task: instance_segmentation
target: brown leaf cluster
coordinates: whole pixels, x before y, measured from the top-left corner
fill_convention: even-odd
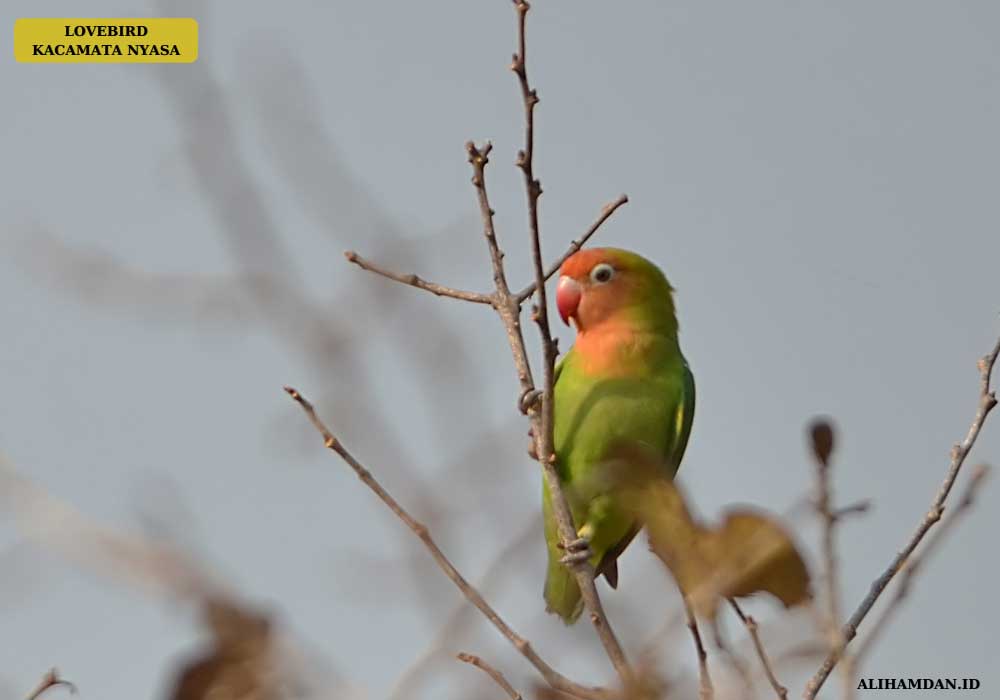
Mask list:
[[[693,516],[682,491],[675,483],[659,477],[647,477],[626,487],[624,501],[646,528],[651,549],[666,566],[698,615],[714,619],[719,603],[728,598],[740,598],[763,592],[771,594],[788,607],[804,603],[811,598],[809,572],[792,538],[777,518],[757,509],[743,506],[728,508],[718,526],[707,524]],[[649,475],[656,472],[640,468]]]

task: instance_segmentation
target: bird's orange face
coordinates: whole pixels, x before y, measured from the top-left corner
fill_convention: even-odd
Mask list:
[[[631,261],[613,249],[595,248],[579,251],[566,260],[561,267],[556,296],[556,305],[563,322],[569,324],[572,320],[580,333],[616,316],[619,311],[635,302],[636,295],[643,286],[632,268]]]

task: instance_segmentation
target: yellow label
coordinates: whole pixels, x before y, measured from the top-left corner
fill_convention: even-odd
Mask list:
[[[63,63],[193,63],[198,58],[198,24],[194,18],[20,18],[14,22],[14,54],[17,62]]]

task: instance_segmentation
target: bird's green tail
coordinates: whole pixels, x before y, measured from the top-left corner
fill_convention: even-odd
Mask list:
[[[544,591],[547,611],[559,615],[565,624],[569,625],[575,623],[584,608],[580,590],[573,573],[555,557],[550,557]]]

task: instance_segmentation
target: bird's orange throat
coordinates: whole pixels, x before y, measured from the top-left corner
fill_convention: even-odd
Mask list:
[[[670,337],[660,332],[639,328],[631,323],[605,321],[596,327],[579,330],[574,348],[580,359],[580,367],[587,374],[614,377],[634,376],[651,367],[650,360],[660,354],[668,351],[671,346],[676,347],[676,336]]]

